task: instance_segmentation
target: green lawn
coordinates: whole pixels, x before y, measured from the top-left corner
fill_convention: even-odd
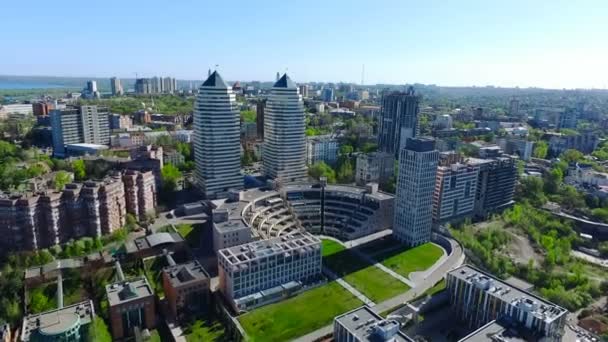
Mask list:
[[[307,291],[289,299],[262,307],[239,317],[240,322],[251,341],[286,341],[304,335],[331,323],[334,317],[364,304],[334,281],[324,285]]]
[[[147,259],[144,262],[145,274],[151,286],[160,299],[164,298],[164,293],[162,275],[162,269],[167,266],[165,257],[163,256]]]
[[[199,246],[200,240],[201,227],[199,226],[196,227],[190,224],[181,224],[175,227],[179,233],[184,239],[190,247],[195,248]]]
[[[228,341],[224,326],[220,322],[216,320],[204,319],[198,319],[187,326],[184,331],[186,338],[187,342],[202,341]]]
[[[382,270],[374,266],[354,253],[348,250],[340,244],[331,240],[322,240],[323,256],[323,261],[326,266],[356,289],[375,302],[380,302],[405,292],[410,289],[407,285],[401,282]]]
[[[406,277],[412,272],[425,270],[432,266],[443,254],[443,250],[439,247],[431,243],[427,243],[416,247],[400,251],[396,251],[388,252],[388,254],[381,254],[376,257],[382,264],[399,274]]]

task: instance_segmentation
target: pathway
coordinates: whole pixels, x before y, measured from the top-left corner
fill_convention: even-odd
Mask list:
[[[323,272],[328,275],[330,279],[334,280],[365,304],[370,306],[374,306],[375,304],[374,302],[348,283],[342,278],[337,276],[333,271],[326,267],[323,267]]]
[[[435,267],[431,274],[428,274],[410,290],[400,295],[376,304],[372,309],[379,314],[383,312],[413,299],[433,286],[443,278],[447,272],[463,264],[465,259],[464,253],[460,245],[454,239],[448,239],[452,247],[452,253],[445,258],[440,266]],[[333,332],[333,325],[331,324],[294,340],[297,342],[308,342],[313,341]]]

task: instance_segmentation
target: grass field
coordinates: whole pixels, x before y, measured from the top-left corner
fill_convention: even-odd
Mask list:
[[[201,227],[196,227],[190,224],[181,224],[176,227],[179,233],[184,239],[190,247],[195,248],[199,247],[200,241]]]
[[[262,307],[239,317],[239,321],[245,330],[251,341],[257,342],[264,341],[286,341],[306,334],[331,323],[334,317],[364,304],[336,282],[331,282],[325,285],[307,291],[289,299]]]
[[[344,279],[348,283],[373,301],[378,302],[388,299],[405,292],[409,290],[409,286],[401,282],[382,270],[374,266],[354,253],[348,250],[340,244],[331,240],[323,240],[323,261],[326,266]]]
[[[443,254],[443,250],[439,247],[431,243],[427,243],[416,247],[404,250],[391,251],[386,254],[377,255],[375,258],[380,261],[385,266],[399,274],[406,277],[412,272],[425,270],[432,266]]]

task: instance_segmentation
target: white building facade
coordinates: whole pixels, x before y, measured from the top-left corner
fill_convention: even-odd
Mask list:
[[[432,226],[432,207],[439,153],[434,147],[434,140],[426,138],[411,138],[407,140],[405,148],[400,151],[399,169],[396,188],[395,211],[393,234],[397,239],[411,246],[419,245],[430,241]]]
[[[296,85],[285,73],[274,85],[269,95],[265,110],[264,127],[263,170],[265,176],[272,178],[282,183],[291,183],[305,180],[307,176],[306,157],[305,124],[305,118],[302,98]]]
[[[316,136],[312,137],[308,137],[306,143],[306,156],[307,164],[310,165],[322,161],[330,165],[334,165],[337,161],[338,157],[338,151],[339,145],[337,139],[333,138],[330,136]]]
[[[231,87],[227,85],[216,71],[201,85],[195,104],[194,119],[195,180],[197,185],[207,198],[226,197],[229,189],[243,189],[243,177],[240,172],[240,115],[237,107],[235,95],[232,91]]]

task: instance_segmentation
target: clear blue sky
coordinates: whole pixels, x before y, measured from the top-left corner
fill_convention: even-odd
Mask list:
[[[339,81],[360,82],[362,65],[365,64],[365,83],[421,83],[447,85],[539,86],[557,88],[592,87],[604,88],[608,83],[608,0],[449,1],[398,0],[357,1],[318,0],[296,1],[128,0],[83,1],[7,0],[2,3],[0,74],[118,77],[171,75],[181,79],[200,79],[217,63],[224,78],[232,80],[273,80],[276,72],[288,70],[294,81]]]

